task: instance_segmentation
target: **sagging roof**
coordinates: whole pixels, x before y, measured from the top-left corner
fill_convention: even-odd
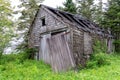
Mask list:
[[[94,33],[100,35],[104,37],[111,37],[113,36],[109,33],[110,32],[104,29],[99,27],[98,25],[91,21],[85,18],[78,14],[73,14],[63,11],[50,7],[43,5],[39,5],[42,6],[43,6],[57,16],[61,18],[65,18],[66,19],[71,23],[76,24],[76,27],[83,30],[87,32]],[[64,19],[63,20],[64,22]]]

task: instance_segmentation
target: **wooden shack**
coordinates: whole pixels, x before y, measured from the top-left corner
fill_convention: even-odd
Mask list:
[[[87,59],[89,59],[90,55],[93,51],[93,40],[95,37],[105,41],[108,47],[108,51],[111,52],[112,50],[112,37],[110,34],[110,32],[106,31],[105,30],[100,28],[94,23],[84,18],[79,15],[76,15],[66,12],[56,9],[44,5],[40,5],[40,9],[38,11],[30,28],[29,33],[29,47],[32,48],[38,48],[38,52],[35,55],[36,59],[38,60],[42,60],[46,63],[51,65],[52,69],[56,72],[69,70],[70,69],[75,67],[79,65],[83,65],[84,66]]]

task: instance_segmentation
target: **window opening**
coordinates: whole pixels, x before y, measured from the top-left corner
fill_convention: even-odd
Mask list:
[[[42,25],[43,26],[47,25],[46,24],[45,21],[45,17],[43,17],[42,19],[41,17]]]

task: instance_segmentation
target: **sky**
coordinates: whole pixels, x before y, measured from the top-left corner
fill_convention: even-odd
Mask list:
[[[41,4],[44,4],[51,7],[55,7],[54,8],[58,6],[62,6],[62,3],[66,1],[64,0],[46,0]]]
[[[66,1],[67,0],[45,0],[42,4],[52,7],[56,8],[58,6],[62,6],[62,3]],[[75,0],[72,1],[75,2]]]
[[[42,4],[52,7],[56,8],[58,6],[62,6],[62,3],[66,1],[67,0],[44,0]],[[12,5],[12,7],[14,7],[18,5],[20,4],[20,1],[18,0],[10,0]],[[108,0],[103,0],[103,2],[106,2]],[[16,7],[15,10],[19,9]],[[100,0],[96,0],[96,2],[98,1]],[[75,2],[75,0],[72,1]]]
[[[62,3],[66,1],[67,0],[44,0],[42,4],[52,7],[56,8],[58,6],[62,6]],[[20,1],[18,0],[10,0],[13,8],[13,6],[16,6],[20,4]],[[76,0],[72,0],[74,1]]]
[[[61,4],[67,0],[46,0],[42,3],[48,6],[56,8],[57,6],[61,6],[63,5]],[[106,0],[101,0],[105,3],[108,1]],[[74,3],[76,0],[73,0]],[[96,2],[98,1],[100,0],[96,0]]]

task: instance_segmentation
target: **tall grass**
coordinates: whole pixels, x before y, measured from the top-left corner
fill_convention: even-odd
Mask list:
[[[108,55],[108,59],[107,60],[112,64],[107,65],[103,65],[99,67],[90,68],[86,68],[81,70],[78,72],[72,70],[67,72],[57,73],[55,73],[52,71],[50,66],[41,61],[32,60],[26,59],[24,61],[20,61],[23,59],[21,59],[21,55],[19,54],[11,54],[9,55],[4,55],[0,61],[3,62],[0,65],[0,80],[119,80],[120,78],[120,56],[113,54],[115,55]]]

